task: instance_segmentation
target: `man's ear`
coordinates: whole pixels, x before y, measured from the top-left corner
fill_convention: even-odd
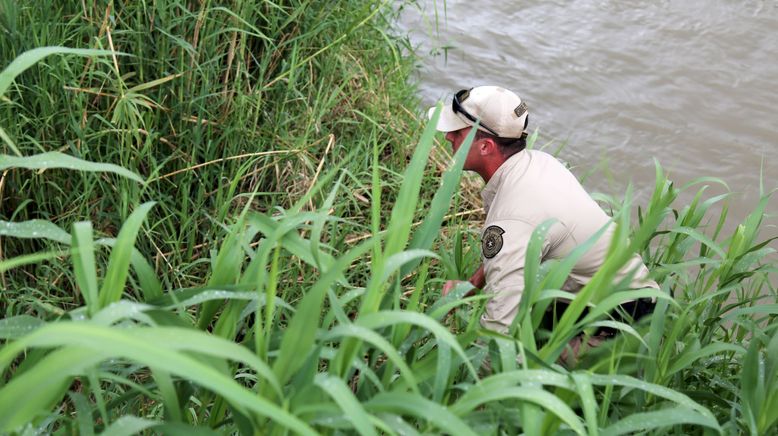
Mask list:
[[[487,137],[480,140],[478,144],[480,155],[488,155],[498,151],[497,146],[493,139]]]

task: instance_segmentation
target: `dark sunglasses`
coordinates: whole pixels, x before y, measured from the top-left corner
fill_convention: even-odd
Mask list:
[[[463,108],[462,103],[469,95],[470,89],[462,89],[455,94],[452,103],[452,109],[454,113],[460,113],[463,115],[469,120],[475,124],[479,120]],[[481,122],[480,121],[480,126],[488,131],[495,136],[499,137],[500,135],[490,128]]]

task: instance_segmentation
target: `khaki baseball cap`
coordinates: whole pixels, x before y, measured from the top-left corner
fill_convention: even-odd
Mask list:
[[[504,138],[519,138],[525,133],[528,122],[528,112],[526,103],[516,94],[504,88],[496,86],[479,86],[468,90],[464,89],[455,94],[451,104],[443,107],[436,129],[442,132],[450,132],[474,125],[476,121],[480,121],[479,130]],[[431,107],[428,112],[429,120],[433,116],[435,107]]]

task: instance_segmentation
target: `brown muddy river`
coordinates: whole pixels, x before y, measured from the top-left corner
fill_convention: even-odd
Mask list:
[[[634,184],[638,203],[646,203],[654,182],[653,158],[658,160],[678,186],[697,178],[710,175],[725,180],[734,194],[730,201],[731,219],[742,219],[758,202],[761,172],[766,191],[778,186],[778,1],[714,0],[656,1],[618,0],[463,1],[419,0],[416,6],[405,6],[400,22],[401,31],[407,33],[421,58],[418,85],[425,106],[450,97],[453,91],[482,84],[497,84],[516,91],[530,105],[530,128],[538,128],[544,141],[552,139],[556,145],[566,144],[560,155],[581,175],[600,165],[607,165],[607,171],[598,171],[584,182],[589,190],[621,195],[630,181]],[[778,195],[767,209],[778,214]],[[692,198],[687,193],[677,205]]]

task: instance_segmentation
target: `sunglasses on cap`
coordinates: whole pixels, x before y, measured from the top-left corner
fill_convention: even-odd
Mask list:
[[[454,96],[452,103],[452,109],[454,113],[460,113],[464,116],[469,120],[474,123],[478,122],[478,119],[468,112],[462,105],[469,95],[470,89],[463,89],[457,92]],[[480,122],[480,126],[495,136],[499,137],[500,135],[495,131],[487,126],[482,122]]]

